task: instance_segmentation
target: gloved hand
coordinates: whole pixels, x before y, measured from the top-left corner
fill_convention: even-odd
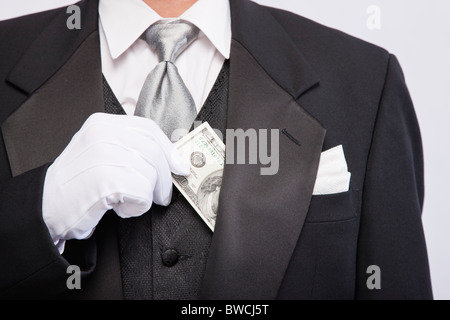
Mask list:
[[[178,175],[188,175],[191,168],[187,159],[182,159],[175,147],[155,122],[149,119],[132,116],[98,113],[89,117],[65,149],[49,168],[46,174],[43,193],[43,217],[54,242],[58,247],[59,251],[63,251],[65,240],[72,239],[84,239],[90,236],[105,212],[112,209],[122,218],[133,217],[141,215],[149,210],[153,202],[160,205],[169,205],[172,193],[172,172]]]

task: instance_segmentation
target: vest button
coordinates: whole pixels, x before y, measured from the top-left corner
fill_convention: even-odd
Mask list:
[[[174,266],[178,261],[179,257],[178,252],[174,249],[166,249],[162,254],[162,261],[165,266],[170,267]]]

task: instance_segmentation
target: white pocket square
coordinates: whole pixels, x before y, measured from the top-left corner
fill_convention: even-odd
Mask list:
[[[313,195],[322,195],[339,193],[348,191],[349,187],[351,174],[348,170],[347,164],[346,162],[342,145],[340,145],[323,152],[322,152],[319,164],[318,172],[313,192]]]

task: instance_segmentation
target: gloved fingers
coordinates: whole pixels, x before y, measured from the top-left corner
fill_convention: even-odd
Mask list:
[[[169,165],[159,146],[152,141],[148,141],[146,148],[141,148],[145,153],[132,149],[122,144],[105,142],[101,142],[91,145],[78,155],[75,161],[70,161],[66,165],[58,167],[58,184],[62,185],[66,184],[82,175],[89,179],[89,177],[95,177],[96,181],[91,181],[89,185],[96,185],[105,190],[116,192],[115,188],[128,184],[122,181],[127,179],[127,177],[122,177],[120,170],[133,170],[139,173],[150,181],[154,187],[153,193],[155,203],[162,205],[167,205],[170,201],[172,186],[172,179]],[[133,180],[128,183],[133,186]],[[116,182],[123,183],[116,186]]]
[[[122,141],[122,143],[136,150],[140,150],[143,154],[145,149],[149,152],[155,152],[152,148],[148,148],[149,144],[148,141],[151,140],[158,144],[163,152],[169,164],[171,171],[179,175],[188,175],[190,172],[190,167],[188,159],[182,158],[174,145],[154,121],[145,118],[133,116],[104,114],[105,113],[97,113],[90,116],[81,129],[74,137],[71,143],[77,143],[80,139],[79,143],[86,146],[93,141],[100,141],[104,140],[115,141]]]

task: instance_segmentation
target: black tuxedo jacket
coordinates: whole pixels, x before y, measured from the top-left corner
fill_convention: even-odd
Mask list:
[[[420,132],[402,72],[396,58],[382,49],[288,12],[261,6],[246,0],[231,0],[232,35],[227,126],[233,129],[285,129],[279,140],[279,172],[272,176],[261,176],[258,165],[226,165],[220,197],[219,212],[201,291],[201,298],[210,299],[426,299],[432,297],[426,247],[421,221],[423,198],[423,165]],[[70,30],[65,26],[68,15],[64,8],[6,21],[0,23],[0,118],[1,122],[0,179],[2,190],[0,206],[0,294],[4,297],[41,297],[122,298],[115,214],[106,214],[91,240],[69,241],[67,251],[62,257],[53,245],[42,218],[41,201],[46,168],[57,157],[90,114],[104,111],[98,25],[98,1],[86,0],[78,3],[81,9],[81,30]],[[321,151],[343,144],[351,179],[350,191],[331,195],[312,195]],[[72,293],[66,289],[67,267],[71,264],[82,266],[82,289]],[[374,265],[380,268],[381,289],[368,289],[368,267]]]

